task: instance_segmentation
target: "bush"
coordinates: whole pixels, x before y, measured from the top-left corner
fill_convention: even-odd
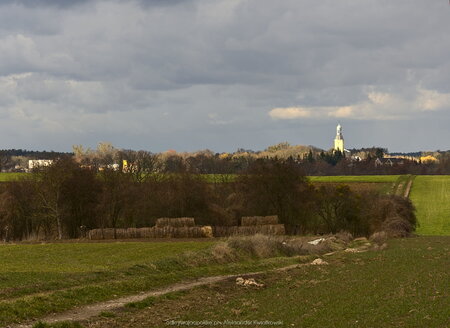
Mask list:
[[[356,235],[363,235],[367,233],[367,225],[363,217],[363,203],[360,196],[350,189],[349,185],[340,185],[336,186],[321,186],[315,193],[315,210],[316,214],[321,221],[326,233],[331,233],[335,234],[339,231],[349,231]]]
[[[414,229],[413,225],[406,219],[402,217],[398,216],[394,216],[396,217],[390,217],[385,220],[383,224],[383,228],[386,232],[389,238],[409,237],[413,231]]]
[[[226,242],[229,246],[239,252],[243,252],[257,258],[265,258],[275,256],[279,254],[279,249],[280,241],[278,241],[274,238],[270,236],[259,234],[253,236],[243,237],[232,237]]]
[[[234,262],[238,257],[236,251],[229,246],[227,242],[221,242],[217,244],[211,249],[211,254],[214,259],[217,263],[225,263]]]
[[[365,197],[365,201],[368,205],[366,211],[366,216],[369,223],[371,232],[383,231],[390,232],[385,228],[394,225],[390,229],[398,230],[399,229],[410,233],[416,229],[417,221],[415,214],[415,209],[412,203],[409,199],[398,196],[383,196],[371,194],[371,195]],[[392,221],[398,221],[399,218],[406,222],[390,222]]]

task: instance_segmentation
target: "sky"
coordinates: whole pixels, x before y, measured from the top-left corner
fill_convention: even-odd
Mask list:
[[[447,0],[116,0],[1,0],[0,5],[0,149],[16,148],[38,150],[70,151],[75,144],[94,148],[98,142],[111,142],[115,147],[158,152],[167,150],[188,151],[210,149],[216,152],[234,151],[238,148],[261,150],[271,145],[286,141],[292,144],[312,145],[325,149],[332,148],[337,123],[341,123],[347,148],[382,146],[393,152],[450,149],[450,6]]]

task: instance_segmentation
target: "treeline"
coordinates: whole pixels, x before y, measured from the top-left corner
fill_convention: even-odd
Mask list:
[[[28,160],[33,159],[38,159],[55,160],[62,157],[67,156],[71,156],[74,154],[65,152],[45,151],[33,151],[21,149],[0,149],[0,171],[7,172],[21,172],[28,168]]]
[[[307,175],[312,176],[357,175],[400,175],[404,174],[423,175],[446,175],[450,174],[450,153],[443,153],[439,158],[439,162],[430,162],[422,163],[407,159],[402,159],[400,164],[395,162],[391,165],[387,164],[377,165],[377,157],[370,157],[364,160],[358,161],[354,161],[345,157],[337,158],[333,155],[327,154],[324,159],[320,158],[309,161],[302,161],[298,162],[299,165]],[[327,160],[327,157],[331,157],[333,160]]]
[[[186,171],[193,174],[240,174],[245,172],[258,160],[278,160],[289,161],[296,164],[308,175],[375,175],[416,174],[420,175],[431,174],[450,174],[450,152],[437,152],[431,153],[436,160],[432,162],[419,162],[406,158],[400,161],[394,161],[393,165],[377,163],[377,159],[383,158],[387,153],[387,149],[377,147],[353,149],[343,154],[338,151],[324,151],[311,146],[293,146],[287,143],[282,143],[268,147],[263,151],[256,151],[241,149],[233,153],[215,153],[209,150],[187,153],[178,153],[174,151],[169,151],[161,153],[153,153],[146,151],[135,151],[115,148],[109,143],[103,142],[98,144],[96,149],[85,148],[80,145],[73,146],[73,153],[39,152],[20,150],[6,150],[0,151],[0,169],[5,172],[13,172],[28,171],[28,159],[50,159],[54,160],[66,156],[71,156],[79,163],[86,167],[94,169],[113,168],[128,172],[135,172],[139,177],[141,172],[150,173],[174,173]],[[415,153],[418,156],[424,153]]]
[[[325,151],[309,146],[292,146],[287,143],[282,143],[272,146],[261,152],[241,149],[234,153],[214,153],[209,150],[200,151],[192,153],[179,153],[172,151],[161,153],[152,153],[145,151],[121,150],[114,148],[110,143],[100,143],[96,150],[85,149],[81,146],[74,146],[74,156],[77,161],[91,167],[103,167],[116,163],[117,167],[122,170],[137,172],[177,173],[186,171],[193,174],[241,174],[246,172],[255,162],[263,160],[278,160],[290,162],[298,167],[307,175],[381,175],[414,174],[420,175],[433,174],[450,174],[450,152],[441,152],[436,154],[439,161],[423,163],[403,158],[400,163],[395,163],[391,165],[377,165],[377,159],[382,158],[387,153],[387,149],[377,147],[358,149],[353,149],[351,154],[344,154],[338,151]]]
[[[70,157],[64,157],[48,167],[43,167],[21,180],[0,184],[0,234],[4,240],[77,238],[85,236],[87,230],[95,228],[120,228],[153,226],[158,217],[194,217],[198,225],[238,225],[241,216],[266,215],[278,215],[290,234],[323,233],[334,233],[345,229],[355,235],[368,235],[379,230],[390,231],[391,235],[404,235],[413,231],[416,223],[412,204],[406,199],[372,193],[355,193],[347,186],[330,186],[317,188],[310,184],[300,167],[292,161],[270,160],[257,160],[251,163],[245,173],[238,176],[235,181],[227,183],[209,183],[202,177],[180,168],[176,173],[137,174],[137,169],[128,171],[104,168],[100,171],[79,163]],[[146,162],[146,156],[141,161]]]
[[[56,159],[62,156],[64,156],[72,153],[65,152],[45,151],[35,151],[20,149],[1,149],[0,152],[0,157],[5,157],[20,156],[29,157],[33,159],[38,159],[42,158],[49,159]]]

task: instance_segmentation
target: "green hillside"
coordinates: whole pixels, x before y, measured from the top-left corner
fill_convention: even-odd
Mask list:
[[[417,209],[417,217],[420,225],[417,230],[417,233],[424,235],[450,235],[450,176],[417,176],[414,181],[410,196],[410,197]]]
[[[310,176],[309,178],[312,183],[319,182],[342,183],[355,183],[359,182],[364,183],[395,183],[398,179],[400,175],[360,175],[358,176]]]

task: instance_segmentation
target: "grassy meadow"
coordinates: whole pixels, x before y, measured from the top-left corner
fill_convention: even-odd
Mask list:
[[[26,176],[29,173],[8,173],[0,172],[0,182],[4,182],[17,180],[21,178],[22,177]]]
[[[410,197],[417,209],[417,217],[420,225],[417,230],[417,233],[424,235],[450,235],[450,176],[416,176],[411,191]]]
[[[162,242],[153,242],[72,243],[0,245],[0,326],[38,318],[53,312],[60,312],[78,306],[107,300],[169,285],[178,282],[208,276],[257,270],[286,265],[293,263],[294,258],[287,258],[260,260],[248,259],[238,263],[220,264],[203,261],[202,254],[215,243],[208,241],[168,241]],[[193,259],[198,262],[190,262],[186,259]]]
[[[310,176],[309,178],[311,182],[315,183],[319,182],[340,183],[395,183],[400,176],[398,175],[362,175],[358,176]]]
[[[151,298],[136,304],[132,304],[123,311],[104,313],[100,316],[81,323],[83,327],[90,328],[167,327],[170,320],[181,323],[207,321],[211,322],[268,321],[281,323],[278,327],[334,327],[338,328],[359,327],[377,328],[382,327],[448,327],[450,323],[448,313],[450,306],[450,296],[448,286],[448,274],[450,243],[450,237],[435,236],[429,237],[422,236],[413,238],[389,240],[387,249],[380,251],[371,251],[364,253],[341,253],[323,257],[330,265],[302,266],[288,271],[267,273],[255,277],[257,282],[265,284],[264,288],[240,287],[232,281],[197,288],[188,292],[179,292],[160,297]],[[252,327],[261,327],[266,325],[247,324]],[[228,324],[231,328],[244,326]]]
[[[330,266],[307,266],[275,276],[261,277],[261,281],[267,283],[267,289],[239,291],[223,305],[201,306],[182,315],[182,320],[260,320],[282,321],[285,327],[423,327],[448,327],[449,321],[450,296],[448,287],[449,237],[418,238],[389,241],[389,249],[382,252],[372,252],[340,256],[329,259]]]
[[[333,184],[333,185],[342,184],[347,184],[353,191],[357,192],[372,191],[376,191],[385,194],[396,192],[398,183],[402,176],[398,175],[364,175],[362,176],[312,176],[308,177],[312,184],[318,187],[322,185]]]
[[[147,273],[155,278],[155,285],[164,283],[157,271],[152,271],[149,265],[156,262],[164,263],[163,260],[177,255],[188,250],[197,251],[210,246],[209,242],[149,243],[131,243],[75,243],[0,245],[0,326],[19,320],[29,318],[53,311],[59,311],[77,305],[110,298],[116,295],[132,292],[150,283],[138,275]]]

